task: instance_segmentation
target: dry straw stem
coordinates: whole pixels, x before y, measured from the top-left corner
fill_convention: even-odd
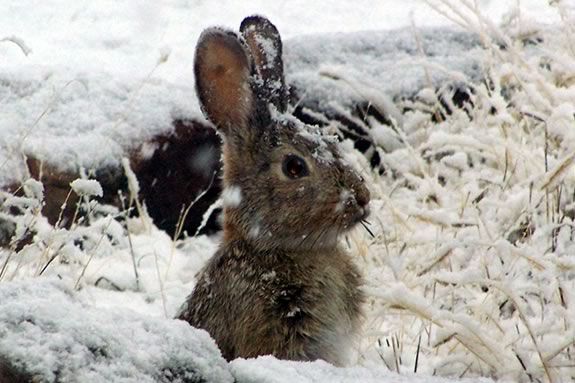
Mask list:
[[[173,260],[174,255],[176,246],[176,241],[182,235],[184,225],[186,221],[188,215],[191,209],[199,200],[205,196],[212,186],[217,174],[215,170],[210,181],[207,187],[194,198],[194,200],[189,203],[188,206],[182,206],[182,210],[178,219],[177,226],[173,236],[172,241],[171,249],[168,264],[164,274],[164,278],[167,279]]]
[[[560,183],[564,178],[567,174],[568,170],[570,170],[573,165],[575,161],[575,151],[565,157],[556,167],[548,172],[547,173],[544,178],[540,190],[548,190],[552,189]]]
[[[32,51],[24,41],[24,40],[16,36],[10,36],[0,39],[0,42],[9,42],[15,44],[22,52],[25,56],[28,56]]]
[[[81,281],[86,271],[102,241],[106,235],[106,233],[108,229],[114,218],[114,217],[110,216],[107,218],[108,222],[106,226],[102,228],[102,232],[100,237],[96,245],[92,250],[90,253],[87,261],[83,267],[81,272],[76,281],[75,286],[74,284],[74,289],[78,289]]]
[[[139,189],[140,191],[139,183],[135,174],[131,168],[129,158],[122,158],[122,164],[128,183],[129,199],[130,197],[129,205],[130,207],[134,203],[136,204],[136,208],[142,223],[147,233],[151,233],[151,220],[148,215],[144,208],[141,204],[139,198]]]
[[[155,249],[153,252],[154,256],[155,264],[160,291],[161,300],[162,302],[162,306],[165,318],[169,318],[169,317],[166,304],[166,298],[164,288],[164,283],[161,275],[159,263],[159,258],[157,253]]]

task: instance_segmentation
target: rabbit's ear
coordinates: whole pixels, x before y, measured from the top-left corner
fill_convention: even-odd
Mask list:
[[[196,50],[194,68],[196,83],[196,90],[203,110],[207,117],[225,134],[230,134],[232,127],[243,127],[247,126],[251,114],[254,109],[254,97],[250,86],[251,60],[239,37],[234,33],[217,28],[209,28],[202,33],[199,39]]]
[[[276,107],[281,112],[287,111],[288,98],[288,94],[284,79],[282,55],[282,44],[280,34],[274,25],[266,18],[259,16],[251,16],[244,19],[241,24],[240,30],[250,50],[257,71],[263,82],[263,87],[264,97]]]

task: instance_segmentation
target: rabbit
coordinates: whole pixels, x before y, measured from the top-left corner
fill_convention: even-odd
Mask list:
[[[195,327],[207,330],[215,340],[227,360],[271,354],[280,359],[310,361],[321,359],[338,366],[347,364],[351,344],[361,324],[364,295],[361,289],[362,276],[349,255],[339,244],[338,238],[368,216],[370,195],[361,176],[343,161],[335,139],[319,134],[319,128],[305,125],[287,112],[289,93],[284,80],[281,39],[276,27],[264,17],[251,15],[242,21],[239,33],[215,27],[204,30],[197,43],[194,65],[197,93],[203,112],[223,137],[223,238],[218,250],[198,276],[197,284],[176,316]]]

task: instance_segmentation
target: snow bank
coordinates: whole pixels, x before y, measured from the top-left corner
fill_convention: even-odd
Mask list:
[[[186,322],[149,317],[119,308],[111,309],[95,308],[83,303],[63,281],[34,279],[26,281],[4,283],[0,284],[0,380],[4,382],[33,380],[43,382],[59,381],[66,382],[123,382],[210,382],[223,383],[234,381],[214,342],[205,331],[192,329]]]
[[[352,383],[356,382],[371,383],[446,383],[452,381],[446,378],[411,375],[399,375],[379,367],[366,368],[362,367],[338,368],[322,361],[308,362],[300,362],[282,361],[270,356],[265,356],[254,359],[238,359],[230,362],[231,370],[238,383],[290,383],[294,382],[303,383]],[[460,382],[478,382],[488,383],[493,381],[482,378],[480,379],[465,379]]]
[[[375,90],[380,94],[387,94],[390,98],[413,97],[421,88],[438,86],[456,82],[462,83],[462,78],[471,81],[479,79],[482,74],[480,60],[483,51],[476,36],[467,32],[451,28],[430,28],[424,29],[405,28],[392,31],[359,32],[346,34],[340,33],[297,37],[287,41],[284,53],[287,81],[298,89],[298,97],[302,98],[304,103],[318,104],[323,110],[335,101],[342,106],[348,106],[354,101],[373,101],[371,95],[366,93],[366,88]]]

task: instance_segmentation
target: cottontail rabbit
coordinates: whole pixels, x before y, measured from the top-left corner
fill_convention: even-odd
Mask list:
[[[240,34],[212,27],[203,32],[196,47],[195,68],[196,88],[204,113],[216,126],[224,141],[224,224],[223,243],[200,275],[197,285],[177,316],[194,326],[207,330],[216,341],[226,359],[271,354],[281,359],[304,360],[322,359],[337,365],[344,364],[346,352],[359,325],[363,295],[359,288],[361,277],[350,257],[338,244],[338,236],[353,227],[368,214],[369,193],[360,176],[342,161],[335,140],[319,135],[317,127],[307,126],[287,113],[288,93],[284,82],[281,39],[277,30],[265,17],[253,16],[243,20]]]

